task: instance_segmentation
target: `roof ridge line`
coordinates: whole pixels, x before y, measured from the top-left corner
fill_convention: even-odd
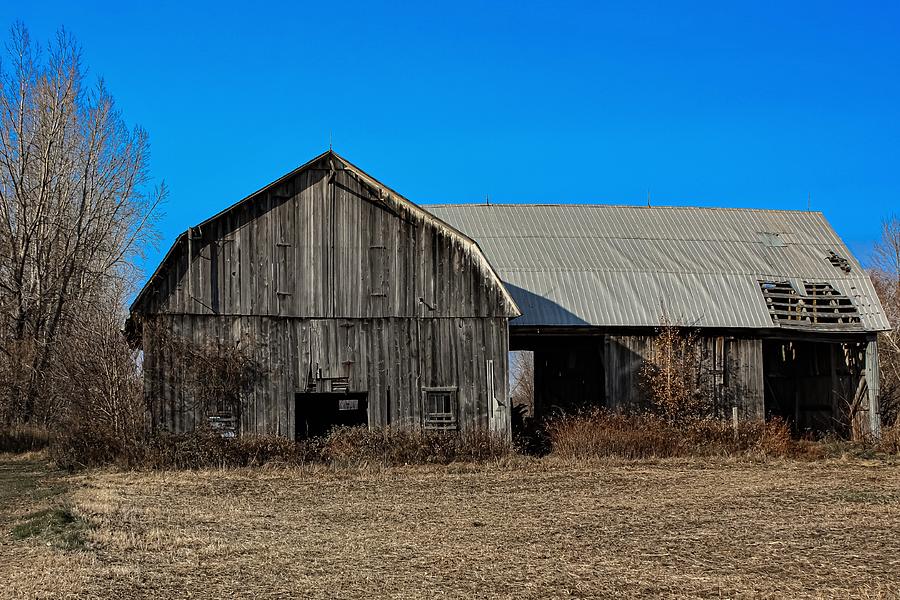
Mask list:
[[[493,208],[542,207],[553,208],[558,207],[607,208],[621,208],[651,210],[661,209],[666,210],[699,210],[722,211],[741,211],[774,212],[796,214],[823,215],[823,211],[813,210],[774,208],[713,206],[681,205],[657,205],[649,206],[634,204],[613,204],[598,202],[572,202],[550,203],[510,203],[494,202],[487,204],[483,202],[433,203],[423,202],[419,205],[425,208]]]

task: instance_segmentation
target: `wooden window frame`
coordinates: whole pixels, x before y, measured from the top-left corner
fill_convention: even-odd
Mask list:
[[[447,386],[443,387],[428,387],[422,388],[422,420],[424,429],[430,431],[459,431],[459,425],[458,388],[454,386]],[[428,406],[429,396],[433,394],[448,394],[450,402],[450,412],[437,413],[428,411]]]
[[[235,438],[239,437],[239,429],[240,423],[239,418],[229,411],[220,411],[222,412],[210,413],[207,416],[207,422],[209,426],[213,431],[218,433],[223,438]]]

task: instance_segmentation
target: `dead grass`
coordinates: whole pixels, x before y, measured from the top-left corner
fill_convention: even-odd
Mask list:
[[[208,428],[178,435],[162,433],[151,437],[142,445],[124,446],[99,432],[75,430],[57,440],[49,449],[55,465],[71,471],[111,465],[127,469],[196,469],[257,467],[272,463],[284,466],[302,467],[317,464],[337,467],[396,466],[411,464],[448,464],[454,462],[479,462],[492,461],[512,453],[512,446],[505,437],[483,430],[462,433],[433,431],[417,431],[406,428],[381,427],[372,429],[357,426],[333,428],[325,437],[296,441],[273,435],[250,435],[232,439],[223,438],[218,432]]]
[[[801,448],[792,441],[788,427],[781,421],[740,421],[737,433],[729,422],[716,419],[686,419],[675,421],[651,413],[630,415],[598,409],[560,417],[549,422],[546,431],[553,455],[569,459],[614,458],[635,459],[738,456],[752,458],[782,457],[801,454]]]
[[[750,462],[729,459],[628,462],[572,461],[553,457],[541,460],[514,458],[495,463],[354,470],[315,466],[302,469],[269,468],[189,472],[95,472],[67,479],[73,487],[72,510],[93,526],[84,532],[88,549],[74,552],[50,548],[33,540],[14,541],[7,532],[0,564],[0,597],[178,598],[425,598],[673,597],[678,598],[896,598],[900,593],[900,465],[874,461]]]
[[[0,454],[0,598],[84,598],[85,583],[92,572],[91,565],[95,563],[95,557],[86,552],[72,552],[67,550],[83,547],[84,538],[80,531],[84,523],[76,518],[67,506],[69,484],[62,472],[51,468],[45,452],[30,452],[22,454]]]
[[[900,421],[898,421],[891,426],[885,427],[882,432],[882,436],[878,441],[877,449],[888,454],[892,454],[900,456]]]

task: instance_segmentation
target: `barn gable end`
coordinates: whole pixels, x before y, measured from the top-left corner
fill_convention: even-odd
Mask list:
[[[518,308],[474,241],[407,200],[334,153],[329,151],[181,235],[132,305],[132,328],[149,319],[162,324],[164,330],[197,345],[227,342],[250,348],[266,369],[266,375],[241,397],[239,432],[268,433],[301,437],[323,426],[319,406],[353,406],[369,425],[435,426],[439,401],[452,401],[453,411],[449,424],[458,429],[487,428],[509,434],[509,408],[507,404],[507,319],[519,315]],[[146,327],[143,333],[147,394],[152,400],[154,425],[177,432],[191,429],[217,412],[193,399],[177,357]]]
[[[133,304],[131,312],[148,314],[247,315],[333,318],[445,316],[518,317],[518,308],[474,241],[384,186],[331,151],[182,234]]]

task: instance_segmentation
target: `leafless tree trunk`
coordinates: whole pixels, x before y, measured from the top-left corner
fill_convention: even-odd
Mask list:
[[[883,424],[889,426],[896,422],[900,416],[900,217],[893,215],[883,220],[881,239],[875,247],[873,255],[873,268],[870,274],[883,307],[892,326],[891,330],[879,335],[878,342],[881,373],[881,411]]]
[[[511,394],[512,405],[522,412],[523,416],[534,416],[535,376],[534,356],[533,352],[519,351],[512,353],[511,369],[512,379]]]
[[[66,340],[84,326],[84,316],[115,288],[132,277],[132,261],[154,234],[152,223],[165,188],[149,189],[148,142],[144,130],[127,128],[102,80],[92,87],[86,86],[79,48],[71,36],[61,31],[43,54],[30,39],[25,27],[17,24],[11,32],[7,60],[0,64],[0,378],[0,400],[5,421],[52,421],[60,392],[50,378],[55,362],[68,360]]]

